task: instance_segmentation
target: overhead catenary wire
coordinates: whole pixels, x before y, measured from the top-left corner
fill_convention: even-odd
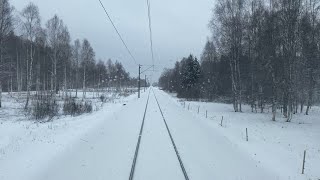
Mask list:
[[[140,74],[144,73],[144,72],[148,71],[152,68],[154,68],[153,64],[152,66],[151,66],[148,68],[142,71]]]
[[[152,57],[153,71],[154,69],[154,57],[153,42],[153,37],[152,28],[151,13],[151,9],[150,0],[147,0],[148,14],[149,25],[150,37],[150,48]]]
[[[135,58],[128,47],[121,35],[117,28],[116,27],[109,14],[101,1],[102,0],[99,0],[99,1],[101,5],[104,10],[104,11],[112,25],[119,37],[126,49],[136,65],[138,65],[138,64]]]

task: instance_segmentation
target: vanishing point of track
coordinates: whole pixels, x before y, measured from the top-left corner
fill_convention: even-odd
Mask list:
[[[145,119],[149,102],[150,95],[151,91],[151,88],[149,91],[147,100],[143,117],[141,125],[137,143],[135,151],[134,158],[132,164],[130,173],[129,180],[133,180],[134,178],[135,168],[136,166],[139,153],[140,145],[142,138],[144,125],[145,123]],[[189,180],[189,178],[188,176],[185,168],[178,150],[177,146],[171,133],[170,129],[166,120],[163,112],[159,102],[157,98],[153,89],[152,89],[154,97],[155,97],[156,101],[162,117],[163,121],[165,125],[175,152],[181,168],[182,172],[184,176],[185,180]]]

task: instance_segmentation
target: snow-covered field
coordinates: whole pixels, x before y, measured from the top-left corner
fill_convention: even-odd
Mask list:
[[[104,92],[107,97],[107,102],[103,104],[95,92],[87,92],[87,99],[93,102],[95,112],[74,117],[61,115],[48,122],[44,123],[30,119],[23,110],[24,106],[24,93],[14,93],[10,95],[4,92],[2,101],[3,107],[0,111],[0,180],[10,180],[33,179],[33,176],[42,171],[46,166],[50,162],[59,154],[63,153],[75,143],[79,141],[86,142],[82,138],[83,135],[95,128],[104,121],[111,117],[112,113],[116,112],[126,103],[136,98],[135,94],[125,97],[113,92]],[[83,92],[78,92],[79,99]]]
[[[307,116],[302,113],[297,113],[289,124],[278,112],[276,122],[271,122],[271,108],[269,113],[267,109],[265,113],[252,113],[250,106],[243,106],[243,113],[234,113],[232,105],[228,104],[185,101],[174,97],[174,93],[170,95],[175,98],[176,103],[182,108],[192,113],[193,118],[198,119],[204,123],[214,131],[217,131],[223,135],[238,148],[247,153],[256,161],[263,166],[271,170],[278,175],[276,179],[291,179],[309,179],[316,180],[320,179],[320,107],[312,107],[310,115]],[[301,175],[304,150],[306,151],[305,175]],[[246,140],[246,127],[248,130],[248,143]],[[223,117],[222,128],[221,126],[222,115]]]
[[[213,179],[238,180],[318,180],[320,176],[320,107],[313,107],[309,117],[302,114],[295,115],[292,123],[287,123],[279,114],[276,122],[270,121],[271,113],[251,113],[249,107],[244,106],[244,113],[233,113],[232,105],[215,103],[195,102],[185,102],[173,96],[154,88],[154,92],[157,97],[190,180],[209,180]],[[126,97],[119,97],[106,103],[99,111],[75,117],[62,116],[46,123],[27,120],[22,111],[19,103],[7,95],[4,95],[4,108],[0,112],[0,180],[67,180],[71,179],[84,180],[90,179],[97,180],[103,179],[120,180],[128,179],[137,142],[148,95],[147,91],[142,93],[140,100],[136,94]],[[180,180],[184,179],[177,158],[155,99],[151,91],[136,167],[135,180],[161,180],[165,179]],[[305,174],[301,174],[304,149],[307,152]],[[248,129],[249,141],[246,141],[246,128]],[[220,126],[222,116],[224,120]]]
[[[91,102],[93,106],[93,110],[97,112],[103,104],[101,101],[100,96],[104,96],[105,100],[104,101],[108,103],[113,103],[122,98],[130,95],[136,92],[138,90],[135,88],[127,88],[117,92],[116,88],[110,88],[108,89],[102,89],[98,91],[96,90],[90,89],[86,92],[85,99],[83,99],[83,95],[84,95],[82,90],[78,90],[78,93],[74,90],[68,90],[68,96],[75,98],[76,96],[76,100],[81,101],[83,100]],[[10,120],[9,121],[25,120],[27,119],[32,120],[32,117],[28,116],[24,110],[27,93],[25,92],[14,92],[9,94],[4,92],[2,95],[2,106],[3,106],[0,110],[0,121]],[[63,107],[63,93],[65,92],[60,91],[57,95],[57,100],[59,105]],[[32,96],[36,94],[36,92],[31,92]],[[32,102],[32,98],[31,99],[29,107],[31,106]],[[63,114],[61,111],[59,115]]]

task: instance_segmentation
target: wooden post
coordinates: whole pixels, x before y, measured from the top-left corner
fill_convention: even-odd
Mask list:
[[[248,131],[246,127],[246,141],[248,141]]]
[[[140,98],[140,90],[141,82],[139,81],[141,81],[140,77],[141,73],[141,66],[139,63],[139,70],[138,83],[138,98]]]
[[[302,174],[304,174],[305,166],[306,150],[304,150],[303,163],[302,170]]]
[[[184,103],[184,109],[185,107],[185,101]]]
[[[223,125],[223,117],[222,115],[221,123],[220,124],[222,128]]]
[[[206,119],[207,117],[207,109],[206,111]]]
[[[198,115],[199,113],[200,105],[199,107],[198,105]]]
[[[147,76],[145,74],[145,82],[144,93],[146,91],[147,83]]]
[[[188,111],[190,108],[190,102],[188,105]]]

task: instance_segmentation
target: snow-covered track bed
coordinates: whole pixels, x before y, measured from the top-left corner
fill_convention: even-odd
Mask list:
[[[177,147],[175,143],[172,135],[163,113],[162,114],[162,109],[157,99],[156,95],[151,87],[149,92],[147,100],[144,111],[142,122],[140,127],[140,131],[134,154],[130,173],[129,180],[142,179],[173,179],[190,180],[185,169]],[[153,95],[149,94],[153,93]]]
[[[153,93],[156,100],[158,106],[163,119],[163,121],[165,124],[167,130],[170,137],[171,142],[173,146],[177,157],[179,161],[180,166],[186,180],[190,180],[189,179],[188,175],[183,164],[183,162],[178,151],[178,149],[175,142],[174,141],[173,137],[170,131],[170,129],[166,120],[163,113],[162,109],[156,96],[154,92],[153,90]]]
[[[139,152],[141,140],[142,137],[144,124],[147,110],[149,102],[150,93],[150,89],[149,92],[146,104],[144,113],[143,118],[141,125],[139,134],[137,143],[134,156],[133,162],[131,168],[129,179],[129,180],[133,180],[134,179],[134,175],[137,159]]]

